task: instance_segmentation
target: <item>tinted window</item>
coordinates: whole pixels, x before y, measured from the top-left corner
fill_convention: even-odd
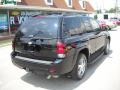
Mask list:
[[[33,18],[24,22],[20,27],[19,30],[23,35],[23,36],[27,37],[32,36],[44,38],[56,38],[57,37],[57,33],[59,26],[58,22],[59,24],[59,19],[58,18],[48,17],[43,17],[45,18],[42,17],[40,18]]]
[[[83,18],[82,18],[87,32],[88,31],[92,31],[93,30],[90,23],[90,19],[85,17]]]
[[[81,22],[81,19],[78,17],[65,17],[63,23],[63,33],[64,37],[69,37],[75,35],[77,35],[84,32],[82,31],[84,30],[83,27],[84,27]]]
[[[100,28],[99,24],[98,23],[98,22],[93,19],[90,20],[92,25],[93,30],[99,30]]]

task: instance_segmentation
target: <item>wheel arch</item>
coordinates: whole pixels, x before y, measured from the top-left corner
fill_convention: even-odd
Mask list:
[[[89,57],[89,49],[87,48],[85,48],[81,50],[80,49],[79,54],[81,53],[85,54],[85,57],[86,55],[88,61]]]
[[[111,37],[109,36],[106,38],[110,40],[108,41],[111,41]]]
[[[77,63],[78,57],[80,54],[81,53],[85,54],[86,58],[87,58],[87,62],[90,62],[88,61],[89,59],[90,53],[88,48],[87,47],[83,47],[85,48],[80,49],[76,55],[76,57],[74,65],[75,65],[76,61]]]
[[[78,69],[76,69],[78,66],[79,61],[78,63],[79,60],[80,59],[78,59],[80,54],[84,54],[86,57],[88,61],[89,55],[89,49],[88,48],[84,48],[82,49],[81,49],[77,55],[77,58],[74,66],[71,72],[72,78],[76,80],[78,80],[82,79],[82,77],[84,76],[85,72],[84,72],[83,76],[80,77],[79,78],[77,73],[76,75]],[[87,61],[86,63],[86,68],[87,68]],[[85,70],[86,70],[86,69],[85,69]]]

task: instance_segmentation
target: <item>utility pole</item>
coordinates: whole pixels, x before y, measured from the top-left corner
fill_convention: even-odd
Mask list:
[[[100,1],[102,2],[102,13],[105,13],[104,1],[105,0]]]
[[[115,17],[119,16],[117,15],[118,7],[118,0],[116,0],[115,5]]]

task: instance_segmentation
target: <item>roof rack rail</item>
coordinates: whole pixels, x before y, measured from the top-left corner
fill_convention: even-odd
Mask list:
[[[33,15],[30,17],[34,17],[42,15],[46,16],[51,15],[57,15],[66,16],[77,15],[86,16],[86,14],[77,13],[73,12],[54,12],[50,11],[48,12],[44,12],[40,14]]]

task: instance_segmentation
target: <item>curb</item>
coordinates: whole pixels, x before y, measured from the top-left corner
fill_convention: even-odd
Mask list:
[[[11,43],[8,43],[0,45],[0,47],[3,47],[11,45]]]

